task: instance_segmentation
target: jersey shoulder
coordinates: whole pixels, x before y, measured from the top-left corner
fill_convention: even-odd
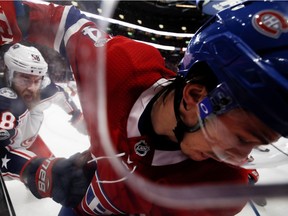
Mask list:
[[[41,100],[44,100],[51,97],[57,93],[59,92],[63,92],[64,90],[63,88],[58,85],[57,85],[53,82],[52,81],[49,85],[42,89],[40,94]]]
[[[26,112],[27,110],[27,108],[23,101],[17,94],[14,90],[8,87],[3,87],[1,88],[0,89],[0,111],[1,113],[6,112],[10,112],[16,117],[20,116]]]
[[[21,124],[24,124],[24,118],[25,120],[28,112],[28,110],[22,99],[17,95],[15,91],[8,87],[1,87],[0,90],[0,146],[6,146],[11,144],[15,142],[15,140],[19,139],[18,137],[16,128]]]

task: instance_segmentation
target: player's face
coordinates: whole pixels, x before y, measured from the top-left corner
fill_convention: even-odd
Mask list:
[[[202,129],[195,133],[186,133],[181,144],[182,151],[193,159],[199,161],[211,158],[219,161],[223,161],[235,165],[241,165],[246,162],[249,154],[253,148],[257,146],[274,142],[280,138],[279,134],[269,128],[252,114],[246,112],[241,109],[234,109],[220,116],[212,116],[205,120],[205,125]]]
[[[23,98],[24,101],[28,108],[32,108],[32,107],[39,99],[39,93],[42,81],[42,76],[31,75],[23,73],[17,72],[15,72],[14,75],[12,82],[12,86],[19,96]]]

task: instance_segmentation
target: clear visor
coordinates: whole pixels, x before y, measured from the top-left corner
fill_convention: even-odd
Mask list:
[[[18,76],[14,76],[12,79],[12,82],[19,86],[24,87],[28,87],[32,85],[35,85],[36,87],[40,87],[41,84],[43,79],[43,76],[33,75],[28,75],[24,73],[18,72],[14,72],[15,75],[18,74]]]
[[[280,135],[268,127],[254,115],[242,109],[232,97],[227,86],[222,84],[215,89],[212,93],[199,104],[200,116],[202,120],[203,124],[201,128],[205,138],[207,145],[211,151],[204,154],[216,160],[238,166],[243,166],[248,164],[252,159],[253,155],[249,155],[253,150],[259,148],[264,145],[267,146],[280,138]],[[254,167],[257,167],[257,161],[254,161]]]

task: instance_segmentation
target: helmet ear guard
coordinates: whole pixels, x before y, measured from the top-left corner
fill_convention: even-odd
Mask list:
[[[221,83],[211,92],[199,103],[198,102],[199,113],[200,119],[203,121],[208,116],[212,114],[219,115],[220,115],[227,112],[232,109],[235,108],[239,107],[239,105],[235,99],[233,97],[226,83]]]
[[[15,70],[17,72],[28,74],[31,75],[41,76],[45,76],[47,72],[48,68],[48,65],[44,59],[41,53],[34,47],[25,46],[19,43],[16,43],[8,49],[8,50],[4,55],[4,61],[7,68],[7,74],[8,72],[7,81],[9,86],[11,85]]]

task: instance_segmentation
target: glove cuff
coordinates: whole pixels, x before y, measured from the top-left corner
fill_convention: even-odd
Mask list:
[[[58,162],[59,158],[48,158],[44,160],[37,170],[35,177],[35,181],[37,189],[38,192],[41,197],[51,197],[52,195],[52,188],[53,184],[52,177],[52,171],[53,165],[57,160]]]
[[[61,158],[33,158],[29,163],[22,172],[21,177],[21,181],[23,181],[26,186],[30,189],[34,196],[38,198],[51,197],[53,183],[52,180],[52,168],[54,163],[60,159]]]

